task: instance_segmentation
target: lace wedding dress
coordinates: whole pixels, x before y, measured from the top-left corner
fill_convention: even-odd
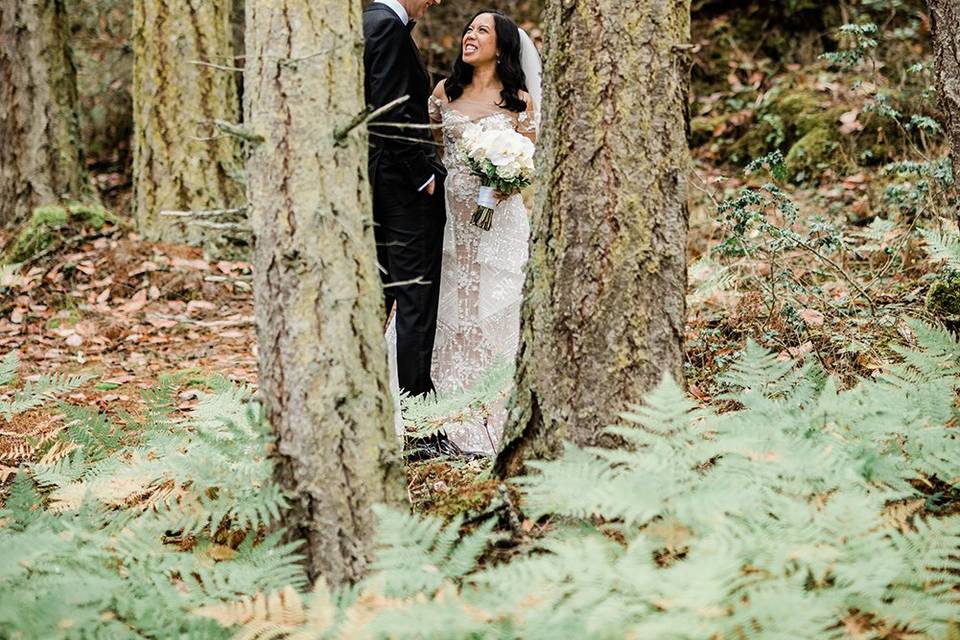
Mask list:
[[[457,148],[465,126],[472,122],[481,122],[486,129],[511,129],[533,136],[536,125],[532,100],[528,100],[528,110],[520,114],[491,105],[472,103],[464,98],[450,103],[435,96],[430,98],[430,119],[443,125],[444,163],[448,171],[446,187],[447,222],[444,234],[442,271],[437,333],[432,364],[432,376],[439,393],[472,386],[500,358],[513,362],[518,347],[524,266],[528,258],[529,216],[522,195],[516,194],[498,204],[495,210],[492,230],[484,231],[470,223],[476,207],[480,183],[460,158]],[[466,450],[493,452],[499,442],[506,416],[503,398],[483,424],[459,424],[448,427],[447,432],[452,440]]]
[[[512,129],[529,136],[535,136],[537,115],[531,98],[524,113],[509,112],[492,105],[472,103],[464,99],[449,103],[435,96],[430,98],[429,107],[432,122],[442,125],[444,154],[443,160],[448,172],[445,189],[447,220],[444,236],[442,270],[437,331],[432,364],[432,378],[439,393],[470,387],[500,359],[513,362],[518,347],[524,267],[528,257],[529,214],[521,194],[516,194],[498,204],[495,210],[492,230],[484,231],[470,223],[477,204],[480,182],[460,159],[457,149],[465,127],[472,122],[480,122],[487,129]],[[464,450],[493,453],[500,441],[506,417],[504,396],[490,410],[490,415],[480,423],[447,424],[445,429],[449,437]],[[391,323],[386,334],[392,389],[396,398],[399,394],[396,372],[396,327]],[[403,424],[398,401],[395,406],[397,434],[403,436]]]

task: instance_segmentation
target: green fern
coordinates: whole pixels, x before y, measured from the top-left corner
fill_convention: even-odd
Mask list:
[[[382,521],[374,572],[362,583],[337,595],[319,589],[301,624],[283,626],[280,637],[310,629],[313,637],[426,638],[758,638],[767,639],[888,637],[889,633],[932,640],[946,637],[960,610],[960,516],[935,518],[933,512],[909,517],[892,526],[890,506],[928,499],[920,488],[932,480],[955,483],[960,476],[960,443],[956,430],[955,390],[960,386],[957,342],[944,331],[919,323],[910,323],[917,346],[898,350],[903,360],[881,375],[846,390],[812,364],[785,362],[751,342],[724,377],[726,397],[740,408],[721,414],[697,406],[668,378],[608,431],[626,445],[614,451],[567,446],[557,461],[532,463],[536,473],[519,481],[528,517],[551,516],[551,531],[503,564],[467,570],[487,534],[478,531],[457,571],[445,563],[457,541],[454,524],[389,512]]]
[[[51,376],[42,376],[36,381],[27,381],[22,388],[14,393],[12,400],[6,401],[0,401],[0,414],[7,420],[11,420],[13,416],[18,415],[49,402],[53,397],[67,393],[83,385],[89,380],[89,376],[68,376],[61,374],[55,374]],[[7,367],[18,365],[15,358],[12,362],[5,361],[0,372],[0,377],[6,378],[10,375]],[[14,378],[10,377],[8,382]]]
[[[16,378],[18,374],[20,365],[19,357],[17,351],[11,351],[4,356],[0,361],[0,387],[6,386],[12,383]]]
[[[946,233],[930,230],[921,230],[921,234],[926,242],[928,251],[935,260],[946,261],[949,267],[954,270],[960,270],[960,235],[952,233]]]
[[[195,409],[183,415],[173,407],[177,378],[173,376],[146,394],[148,409],[142,420],[126,414],[120,424],[93,410],[49,402],[54,386],[39,384],[29,389],[32,406],[45,402],[64,413],[66,427],[60,437],[75,449],[54,463],[25,465],[15,478],[0,514],[0,593],[0,637],[46,638],[224,638],[229,634],[214,621],[186,614],[198,606],[213,605],[290,585],[304,586],[297,545],[281,543],[280,532],[261,538],[257,532],[276,523],[285,498],[273,481],[267,449],[271,436],[248,392],[216,379]],[[235,553],[213,553],[216,530],[247,530],[246,537]],[[189,553],[165,542],[171,538],[195,540]],[[16,357],[4,358],[4,377],[13,380]]]

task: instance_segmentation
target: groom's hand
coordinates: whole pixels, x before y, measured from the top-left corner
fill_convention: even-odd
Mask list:
[[[431,196],[434,195],[436,187],[436,180],[432,180],[425,188],[424,190],[427,194]]]

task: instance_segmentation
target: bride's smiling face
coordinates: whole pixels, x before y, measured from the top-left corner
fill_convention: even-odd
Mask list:
[[[492,13],[479,14],[467,28],[462,40],[462,57],[464,62],[475,67],[496,60],[498,53],[495,19]]]

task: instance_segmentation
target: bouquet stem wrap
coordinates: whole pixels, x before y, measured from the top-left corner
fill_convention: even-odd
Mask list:
[[[478,196],[477,202],[478,206],[472,218],[472,224],[483,230],[488,231],[492,228],[492,222],[494,210],[496,206],[495,189],[491,186],[481,186]]]

